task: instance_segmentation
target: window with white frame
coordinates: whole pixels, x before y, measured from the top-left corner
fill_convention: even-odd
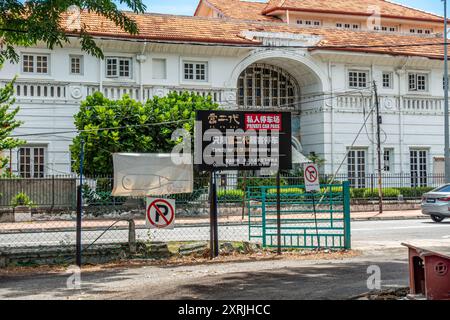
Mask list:
[[[22,72],[25,73],[44,74],[48,74],[49,72],[49,55],[33,54],[23,54],[22,57]]]
[[[432,33],[432,29],[417,29],[411,28],[410,31],[410,33],[422,34],[426,34],[428,35]]]
[[[83,73],[83,56],[79,55],[71,55],[70,58],[70,73],[76,75],[82,75]]]
[[[384,149],[383,158],[383,171],[387,173],[392,173],[393,171],[393,149]]]
[[[19,173],[21,177],[28,178],[39,178],[44,177],[45,173],[45,147],[41,146],[27,146],[19,148],[18,155],[18,159]]]
[[[298,25],[313,26],[321,26],[321,21],[315,20],[308,20],[298,19],[297,22]]]
[[[413,91],[424,92],[428,90],[428,74],[422,73],[409,73],[408,76],[408,83],[409,91]]]
[[[398,28],[395,26],[388,26],[382,25],[384,26],[377,25],[372,28],[376,31],[391,32],[397,32]]]
[[[359,24],[355,24],[339,22],[337,24],[336,22],[336,27],[340,29],[351,29],[356,30],[360,29],[360,25]]]
[[[358,150],[352,150],[348,151],[347,164],[348,178],[351,187],[356,188],[366,188],[366,150],[360,149]]]
[[[383,88],[388,89],[392,89],[393,87],[393,73],[391,72],[383,72],[382,75],[382,84]]]
[[[411,186],[414,187],[427,187],[428,160],[427,162],[428,155],[428,151],[423,149],[410,149],[410,164]]]
[[[119,57],[108,57],[105,59],[106,63],[106,77],[111,78],[131,78],[131,58]]]
[[[349,88],[367,88],[368,86],[369,76],[369,72],[364,70],[349,70],[348,73],[348,84]]]
[[[208,64],[207,62],[185,61],[183,64],[183,76],[184,80],[193,81],[201,81],[205,82],[209,80],[207,75],[208,71]]]

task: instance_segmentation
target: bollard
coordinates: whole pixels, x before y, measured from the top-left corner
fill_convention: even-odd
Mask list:
[[[129,224],[129,239],[128,237],[129,248],[130,254],[135,254],[136,252],[136,236],[135,223],[133,219],[130,219],[128,220]]]

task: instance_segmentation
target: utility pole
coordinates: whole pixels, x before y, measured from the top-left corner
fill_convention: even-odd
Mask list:
[[[83,177],[84,155],[84,142],[83,137],[80,142],[80,157],[79,172],[80,170],[79,185],[77,189],[77,207],[76,230],[76,265],[81,268],[82,262],[82,240],[81,236],[82,228],[82,219],[83,209],[82,211],[83,203],[82,199],[83,193],[82,194],[83,182]]]
[[[447,43],[448,35],[447,9],[447,0],[442,0],[444,3],[444,124],[445,146],[444,154],[445,156],[445,183],[450,183],[450,147],[449,124],[449,85],[448,62],[448,47]]]
[[[381,161],[382,157],[381,150],[381,141],[380,126],[382,122],[382,119],[380,115],[379,104],[379,100],[376,81],[373,81],[374,89],[375,100],[376,112],[376,116],[377,126],[376,124],[377,132],[377,147],[378,169],[378,187],[379,209],[379,214],[383,213],[383,207],[382,200],[383,202],[382,183],[382,166]]]

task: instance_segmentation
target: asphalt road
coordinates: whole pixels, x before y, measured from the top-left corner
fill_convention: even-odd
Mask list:
[[[134,268],[123,267],[85,272],[81,274],[81,289],[75,290],[68,289],[66,283],[70,274],[62,273],[22,275],[0,275],[0,299],[186,299],[346,299],[369,291],[367,284],[369,266],[378,266],[380,270],[382,288],[396,288],[408,286],[407,250],[399,245],[403,241],[440,250],[450,246],[450,223],[437,224],[424,220],[403,220],[401,221],[378,221],[354,222],[352,226],[353,247],[362,250],[363,254],[353,258],[324,261],[326,260],[311,261],[288,259],[261,261],[220,263],[183,266],[150,266]],[[237,225],[233,231],[244,234],[244,227]]]
[[[352,248],[382,248],[386,246],[397,246],[402,242],[408,242],[425,239],[436,242],[447,240],[450,241],[450,220],[440,224],[435,223],[430,220],[397,220],[375,221],[356,221],[351,224]],[[75,232],[63,231],[56,232],[10,233],[0,234],[0,246],[25,246],[75,244]],[[157,230],[137,229],[136,233],[139,240],[169,241],[209,241],[209,227],[205,225],[193,227],[178,227],[173,230]],[[103,234],[104,230],[87,231],[83,229],[82,238],[84,243],[89,244],[99,237],[98,243],[126,242],[128,238],[128,230],[108,230]],[[248,225],[227,225],[219,227],[220,240],[227,241],[248,241]]]

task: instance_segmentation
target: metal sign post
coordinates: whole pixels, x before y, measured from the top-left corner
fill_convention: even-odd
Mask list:
[[[210,175],[210,194],[209,198],[210,202],[210,254],[211,260],[219,255],[219,251],[218,228],[218,224],[217,201],[217,195],[216,180],[215,171],[211,171]]]
[[[281,181],[280,176],[280,170],[278,170],[277,173],[276,181],[277,187],[277,254],[281,256],[281,204],[280,185]]]
[[[80,184],[77,189],[77,207],[76,230],[76,263],[78,267],[81,267],[82,261],[82,241],[81,237],[82,225],[82,209],[83,203],[82,198],[83,176],[84,151],[84,141],[85,140],[81,139],[80,144],[80,149],[81,147],[80,154],[80,178],[79,182]]]
[[[320,191],[320,182],[318,169],[316,165],[312,163],[308,163],[304,165],[304,173],[305,189],[308,194],[310,194],[312,201],[314,218],[316,234],[317,238],[318,249],[320,249],[320,238],[318,228],[317,216],[315,198],[315,193]]]
[[[315,225],[316,234],[317,240],[318,249],[320,249],[321,245],[320,244],[320,239],[318,227],[317,217],[316,206],[315,197],[315,193],[314,191],[310,191],[312,192],[310,193],[312,198],[313,210]]]

